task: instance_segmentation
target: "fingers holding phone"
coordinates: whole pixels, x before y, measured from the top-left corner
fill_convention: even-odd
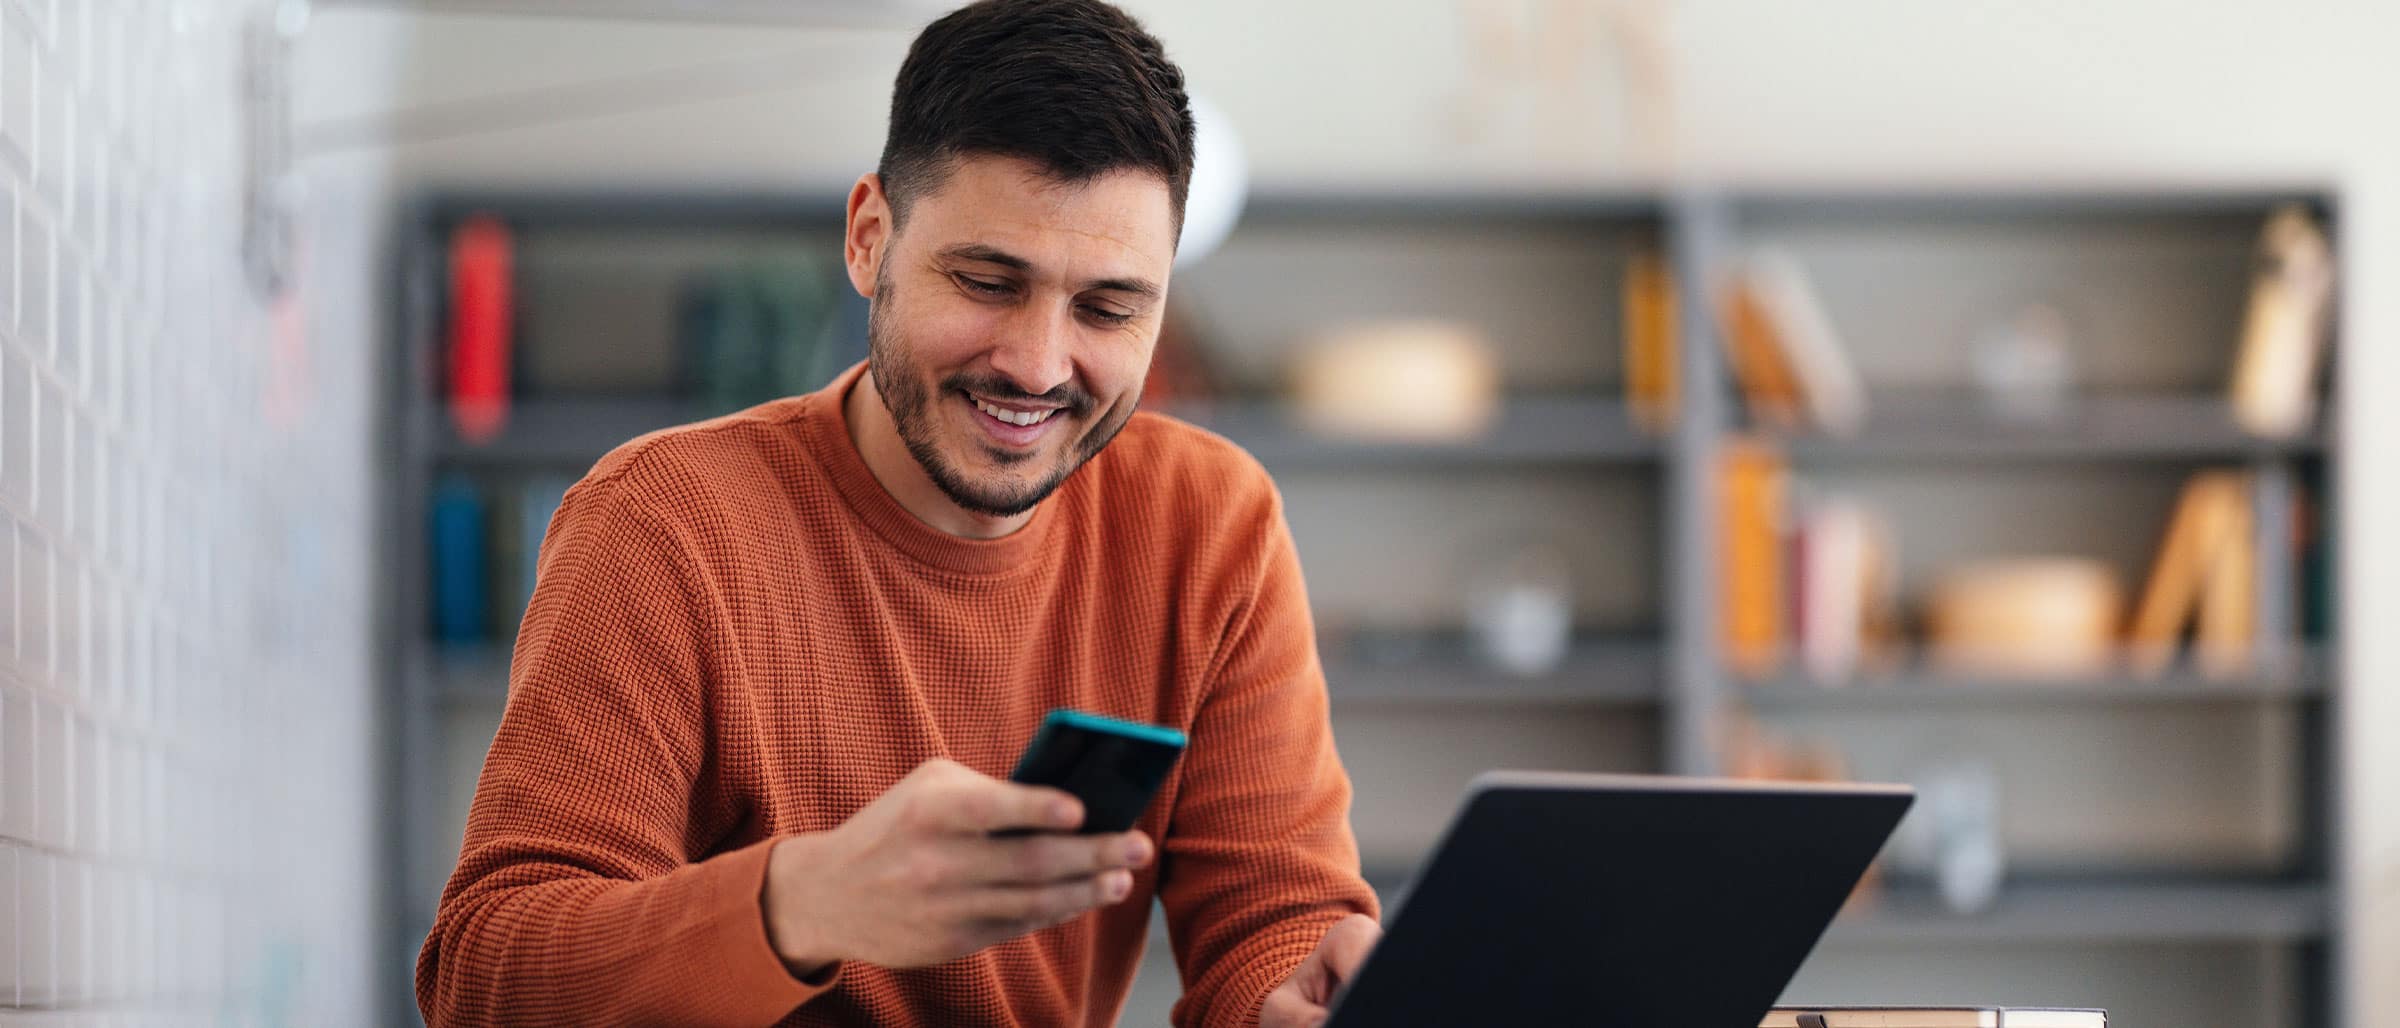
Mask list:
[[[1074,834],[1085,822],[1083,802],[1060,789],[994,780],[950,760],[934,760],[921,765],[835,830],[788,837],[772,853],[762,900],[770,942],[795,972],[807,976],[838,960],[852,959],[889,967],[915,967],[949,960],[1123,899],[1131,892],[1132,873],[1155,855],[1150,841],[1137,832]]]
[[[1137,830],[1096,835],[1053,833],[1013,836],[994,836],[983,838],[977,870],[983,882],[994,885],[1039,885],[1078,880],[1114,871],[1138,869],[1148,863],[1155,850],[1147,836]]]

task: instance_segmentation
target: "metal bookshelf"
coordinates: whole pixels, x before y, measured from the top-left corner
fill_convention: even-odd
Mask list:
[[[1714,773],[1714,730],[1727,705],[1838,716],[1849,710],[1921,709],[1967,718],[1995,709],[2107,709],[2108,716],[2139,717],[2152,706],[2244,704],[2295,710],[2306,749],[2298,863],[2252,876],[2198,877],[2170,872],[2012,879],[1990,914],[1953,916],[1923,887],[1896,881],[1880,903],[1836,922],[1828,943],[1942,946],[2036,942],[2103,942],[2132,945],[2232,942],[2294,948],[2304,967],[2293,1024],[2329,1024],[2341,938],[2339,882],[2335,881],[2339,637],[2263,661],[2254,673],[2209,677],[2181,669],[2150,681],[2103,675],[2067,681],[1964,679],[1917,667],[1831,687],[1791,674],[1739,682],[1719,664],[1716,641],[1714,457],[1741,425],[1704,296],[1681,288],[1680,416],[1662,436],[1636,429],[1618,396],[1594,391],[1512,394],[1489,435],[1449,446],[1362,443],[1310,435],[1270,400],[1236,395],[1192,416],[1253,452],[1276,474],[1632,472],[1659,511],[1657,538],[1593,543],[1655,548],[1661,568],[1649,628],[1578,637],[1564,664],[1547,675],[1521,679],[1487,669],[1452,633],[1378,657],[1328,648],[1325,669],[1336,714],[1439,718],[1465,707],[1602,711],[1652,726],[1662,773]],[[442,240],[470,212],[491,211],[527,226],[822,229],[840,222],[838,205],[769,195],[441,194],[407,210],[398,238],[399,297],[385,424],[390,426],[385,564],[393,584],[382,620],[391,746],[390,992],[394,1019],[414,1020],[407,966],[427,928],[443,867],[413,842],[442,823],[442,711],[505,699],[506,640],[462,651],[434,645],[426,630],[426,496],[440,471],[579,471],[612,447],[645,431],[693,420],[696,410],[666,395],[521,400],[498,440],[472,444],[448,430],[437,404]],[[1580,220],[1618,225],[1663,249],[1680,283],[1710,282],[1755,218],[1797,211],[1828,219],[1956,218],[1999,226],[2017,218],[2261,218],[2272,203],[2297,198],[2335,214],[2329,190],[1792,194],[1686,192],[1583,195],[1277,195],[1254,203],[1245,222],[1336,233],[1377,225],[1480,225],[1539,232]],[[2329,430],[2284,443],[2252,440],[2227,422],[2218,390],[2124,388],[2087,393],[2067,421],[2034,429],[1996,421],[1939,389],[1875,392],[1873,420],[1853,439],[1797,434],[1784,440],[1794,464],[1956,472],[2029,463],[2245,464],[2288,489],[2297,462],[2322,466],[2326,490],[2338,488],[2342,446]],[[2261,617],[2276,618],[2298,577],[2278,546],[2261,548]],[[1370,869],[1389,899],[1404,899],[1405,866]],[[1614,326],[1595,326],[1593,346],[1617,346]],[[2262,539],[2290,528],[2277,519],[2260,527]]]
[[[1371,704],[1389,707],[1416,705],[1653,706],[1662,700],[1658,646],[1648,642],[1584,639],[1575,641],[1557,667],[1539,676],[1521,676],[1498,670],[1454,641],[1446,640],[1427,645],[1422,652],[1392,659],[1326,658],[1324,667],[1329,696],[1337,708]]]
[[[1358,441],[1318,434],[1295,422],[1283,406],[1270,400],[1233,401],[1190,413],[1187,418],[1240,444],[1271,470],[1373,469],[1394,467],[1499,466],[1656,461],[1664,451],[1658,439],[1635,428],[1620,400],[1582,396],[1536,395],[1507,398],[1489,430],[1475,437],[1453,442],[1409,444]]]
[[[2292,440],[2266,440],[2249,435],[2233,423],[2220,396],[2185,393],[2118,391],[2081,396],[2058,420],[2028,424],[1993,415],[1972,395],[1931,390],[1885,391],[1875,394],[1872,419],[1857,437],[1845,438],[1801,434],[1780,440],[1795,460],[1806,462],[1845,461],[2112,461],[2281,459],[2322,454],[2327,441],[2321,430]]]
[[[2324,940],[2333,920],[2323,885],[2265,879],[2080,881],[2035,879],[2010,883],[1992,910],[1974,914],[1951,913],[1928,885],[1897,883],[1871,906],[1838,918],[1828,934],[1839,943],[1868,945],[1988,945],[2030,943],[2312,943]]]

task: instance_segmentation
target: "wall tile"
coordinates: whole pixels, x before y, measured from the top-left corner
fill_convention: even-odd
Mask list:
[[[31,509],[36,464],[37,400],[31,363],[23,356],[19,348],[0,339],[0,498],[20,510]]]
[[[283,753],[295,740],[251,720],[329,690],[368,688],[262,659],[258,576],[277,573],[284,525],[334,532],[366,512],[355,412],[370,402],[365,360],[310,359],[316,421],[295,429],[263,422],[259,384],[269,380],[262,308],[240,271],[239,20],[266,0],[0,0],[0,1025],[210,1024],[255,984],[238,979],[270,939],[330,940],[357,949],[368,928],[317,924],[225,872],[255,869],[263,847],[295,851],[309,840],[304,817],[261,796],[350,796],[366,803],[368,782],[298,784]],[[367,639],[366,583],[352,579],[310,596],[311,637]],[[312,869],[297,881],[365,889],[364,869]],[[313,486],[292,499],[261,491],[267,475],[306,475]],[[303,302],[314,320],[332,309],[321,295]],[[297,1023],[359,1023],[363,1016],[332,1016]],[[271,737],[273,753],[242,749]]]
[[[39,831],[39,811],[43,798],[43,781],[38,732],[31,694],[23,687],[0,680],[0,839],[32,840]]]
[[[19,850],[17,894],[19,959],[18,1002],[24,1005],[47,1005],[55,999],[54,959],[57,947],[55,889],[51,856],[37,850]]]

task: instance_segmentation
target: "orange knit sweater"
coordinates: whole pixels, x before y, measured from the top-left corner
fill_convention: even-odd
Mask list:
[[[635,440],[603,459],[566,497],[540,553],[539,578],[514,651],[508,704],[474,797],[461,855],[418,963],[418,1000],[430,1024],[1109,1025],[1119,1012],[1144,947],[1151,897],[1162,900],[1185,989],[1176,1024],[1253,1024],[1260,1004],[1347,912],[1377,913],[1346,819],[1351,787],[1336,757],[1300,571],[1271,481],[1234,445],[1168,418],[1142,413],[1009,537],[984,542],[951,537],[914,520],[873,478],[846,433],[841,399],[864,369],[855,367],[826,390]],[[1161,845],[1126,901],[939,966],[900,970],[844,962],[822,987],[795,980],[769,948],[759,904],[769,849],[777,836],[834,828],[923,761],[941,756],[1004,778],[1045,712],[1060,706],[1183,728],[1190,747],[1138,826]]]

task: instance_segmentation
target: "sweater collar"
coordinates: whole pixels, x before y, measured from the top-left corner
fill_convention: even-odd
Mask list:
[[[994,539],[972,539],[948,534],[921,521],[889,494],[867,465],[848,432],[844,413],[846,397],[863,378],[868,366],[863,362],[853,365],[824,388],[803,397],[799,421],[808,446],[849,509],[887,543],[923,563],[945,570],[971,574],[996,574],[1028,563],[1043,553],[1055,518],[1050,509],[1066,498],[1073,479],[1036,506],[1028,522],[1009,535]]]

